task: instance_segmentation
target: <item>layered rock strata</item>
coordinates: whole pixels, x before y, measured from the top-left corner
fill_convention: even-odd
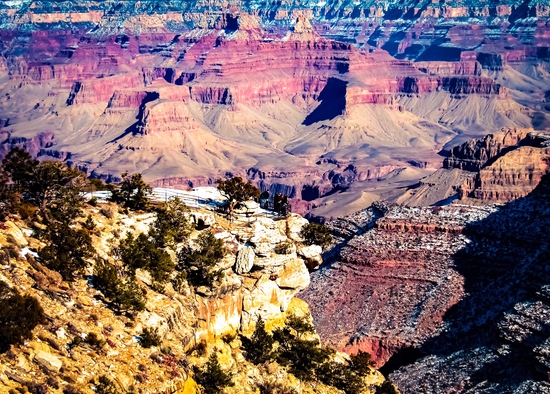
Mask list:
[[[548,215],[549,179],[547,175],[529,195],[509,203],[483,220],[470,224],[466,230],[471,242],[453,256],[457,270],[464,278],[465,297],[445,316],[445,330],[419,347],[417,357],[421,356],[418,360],[410,359],[400,368],[391,375],[403,392],[441,393],[494,391],[520,393],[544,393],[550,390],[548,382],[548,346],[549,342],[548,319],[550,309],[547,293],[549,278],[547,271],[548,245],[547,219]]]
[[[460,194],[463,199],[469,197],[484,201],[510,201],[527,195],[538,185],[542,177],[549,171],[548,160],[550,149],[549,137],[546,133],[536,132],[532,130],[508,130],[501,133],[491,134],[480,140],[473,140],[452,149],[448,158],[444,162],[444,168],[455,168],[477,173],[475,177],[471,177],[465,181],[461,187]]]
[[[464,295],[463,278],[454,268],[452,256],[469,241],[462,233],[467,224],[481,219],[494,212],[494,208],[478,208],[451,205],[446,207],[424,208],[383,208],[377,206],[330,224],[339,234],[338,228],[362,228],[364,231],[354,232],[339,241],[340,251],[325,268],[313,274],[311,286],[300,294],[312,306],[312,313],[322,339],[333,346],[350,353],[361,349],[372,354],[378,365],[382,365],[401,349],[420,344],[441,330],[444,316]]]

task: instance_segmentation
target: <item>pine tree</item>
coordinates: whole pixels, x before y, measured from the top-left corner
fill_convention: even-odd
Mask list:
[[[47,321],[44,312],[38,300],[32,296],[19,294],[18,292],[9,288],[4,282],[0,282],[0,353],[8,350],[11,344],[20,344],[24,340],[32,337],[32,330],[39,324],[43,324]]]
[[[43,235],[44,239],[48,244],[38,252],[40,257],[48,268],[60,272],[64,279],[69,281],[74,279],[74,275],[79,273],[88,265],[88,261],[95,254],[95,250],[92,245],[91,238],[87,231],[83,229],[78,230],[71,228],[69,224],[65,223],[53,223]]]
[[[192,229],[192,227],[187,216],[189,209],[181,199],[171,197],[157,212],[157,217],[151,228],[149,235],[154,238],[158,246],[162,248],[168,246],[175,250],[177,243],[181,242],[188,236]]]
[[[213,353],[210,356],[208,361],[202,369],[194,368],[195,375],[195,379],[199,385],[201,385],[205,394],[219,394],[226,387],[235,386],[230,375],[222,370],[216,355],[217,354]]]
[[[244,337],[242,338],[243,346],[247,360],[255,364],[260,364],[268,361],[273,358],[273,350],[274,340],[272,335],[265,330],[265,321],[258,315],[254,332],[250,339]]]
[[[223,242],[219,239],[215,238],[211,232],[207,231],[199,235],[196,241],[196,248],[192,248],[188,246],[182,248],[177,256],[178,261],[176,269],[179,271],[185,272],[187,281],[192,285],[197,286],[205,286],[212,287],[214,280],[219,280],[223,277],[223,273],[221,269],[216,269],[216,265],[223,257],[225,252]]]
[[[170,274],[174,270],[175,265],[170,256],[166,251],[161,249],[146,235],[141,232],[136,238],[129,232],[126,238],[121,240],[118,252],[121,260],[133,275],[136,269],[145,269],[149,271],[152,277],[156,282],[163,283],[168,279]]]
[[[241,177],[235,177],[225,180],[220,179],[216,181],[218,184],[218,188],[221,193],[226,197],[229,202],[234,201],[238,202],[242,202],[246,201],[250,199],[255,199],[259,198],[260,194],[260,190],[256,187],[249,181],[245,182]]]
[[[137,210],[146,210],[149,206],[149,195],[152,191],[152,187],[142,180],[142,175],[138,173],[134,174],[123,173],[121,176],[122,180],[118,186],[110,184],[106,186],[111,193],[110,200],[117,203],[121,204],[126,208]]]

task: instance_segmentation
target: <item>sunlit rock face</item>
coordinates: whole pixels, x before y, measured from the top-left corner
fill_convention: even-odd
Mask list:
[[[364,181],[415,182],[441,166],[442,159],[437,153],[472,138],[499,131],[502,127],[544,129],[548,124],[545,93],[548,89],[548,6],[541,2],[447,2],[407,1],[396,5],[372,1],[360,3],[327,1],[312,3],[244,2],[237,6],[195,2],[81,2],[77,5],[22,1],[3,3],[0,7],[1,74],[0,131],[4,137],[3,153],[16,144],[32,150],[34,155],[68,160],[91,173],[110,179],[125,171],[139,171],[155,185],[184,187],[209,184],[228,173],[249,177],[264,190],[287,193],[298,213],[321,207],[320,217],[338,216],[323,198]],[[362,200],[356,192],[349,197],[361,209],[373,198],[391,198],[382,192]]]

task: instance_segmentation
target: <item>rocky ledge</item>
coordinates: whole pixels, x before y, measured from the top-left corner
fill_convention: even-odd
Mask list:
[[[38,298],[48,321],[35,329],[30,340],[0,355],[0,391],[7,392],[26,386],[33,392],[63,393],[70,392],[92,393],[94,379],[105,374],[120,387],[146,392],[187,394],[196,392],[196,385],[192,379],[191,366],[204,364],[207,349],[216,349],[222,369],[232,372],[236,392],[253,393],[259,383],[272,381],[301,393],[336,393],[340,391],[323,384],[299,381],[274,362],[267,367],[250,365],[244,358],[238,333],[250,333],[258,315],[263,317],[268,328],[280,327],[289,313],[311,320],[307,304],[293,296],[309,284],[308,265],[313,268],[321,262],[320,248],[316,246],[302,246],[299,233],[306,220],[295,214],[280,221],[262,217],[252,223],[243,222],[231,224],[207,211],[193,211],[191,215],[210,227],[216,238],[223,240],[227,253],[219,265],[226,275],[214,288],[181,286],[177,291],[168,283],[162,293],[157,292],[147,271],[137,270],[138,287],[146,294],[146,309],[136,314],[114,313],[100,291],[91,286],[91,277],[70,283],[64,282],[60,274],[43,266],[31,250],[41,248],[41,242],[32,236],[34,229],[15,217],[3,223],[0,232],[1,255],[0,280],[10,288]],[[101,258],[112,260],[111,246],[116,245],[121,234],[146,232],[154,218],[153,214],[121,214],[114,207],[88,208],[88,212],[97,226],[92,235],[93,244]],[[142,348],[136,340],[145,328],[154,329],[162,340],[162,347]],[[368,375],[372,385],[383,379],[379,373]],[[191,241],[198,235],[196,230],[190,237]]]

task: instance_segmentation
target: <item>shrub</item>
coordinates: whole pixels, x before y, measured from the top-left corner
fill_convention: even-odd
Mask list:
[[[350,356],[352,366],[355,372],[363,376],[370,374],[372,368],[376,367],[376,363],[372,359],[372,355],[366,352],[359,350],[357,354]]]
[[[247,360],[255,364],[260,364],[270,360],[273,358],[273,350],[274,340],[272,335],[266,332],[265,327],[265,323],[259,314],[258,315],[254,332],[250,339],[245,337],[242,338],[243,343],[243,347],[245,351],[245,356]]]
[[[260,194],[260,190],[251,183],[251,181],[244,182],[241,177],[234,177],[229,179],[225,180],[220,179],[216,181],[218,184],[218,188],[221,193],[227,198],[229,202],[233,201],[240,202],[246,201],[250,199],[255,199],[259,198]]]
[[[223,257],[225,253],[223,242],[215,237],[211,232],[207,231],[199,235],[196,241],[196,248],[192,248],[188,246],[183,247],[177,255],[178,262],[176,268],[179,271],[185,272],[187,280],[192,286],[205,286],[212,287],[214,281],[223,278],[223,273],[221,269],[216,269],[216,265]]]
[[[88,178],[88,182],[87,189],[89,191],[102,191],[109,190],[107,186],[101,179],[97,178]]]
[[[376,387],[375,392],[375,394],[399,394],[395,387],[391,381],[392,380],[386,379],[381,385]]]
[[[94,231],[97,227],[97,226],[91,215],[88,215],[86,221],[82,223],[82,227],[89,231]]]
[[[116,216],[118,212],[118,207],[113,204],[104,205],[100,208],[100,212],[106,217],[110,219],[114,219]]]
[[[50,225],[47,232],[43,234],[48,245],[43,248],[39,251],[39,255],[47,267],[60,273],[65,280],[74,280],[74,274],[80,272],[86,267],[88,263],[87,259],[91,258],[95,253],[89,233],[82,229],[76,230],[64,223],[60,224],[56,223]]]
[[[88,201],[87,203],[91,206],[96,207],[98,204],[98,198],[96,196],[92,196]]]
[[[155,346],[160,346],[162,342],[160,337],[158,334],[157,330],[145,327],[142,332],[139,336],[139,341],[140,345],[144,348],[149,348]]]
[[[111,184],[107,185],[108,190],[111,191],[111,195],[110,200],[118,204],[122,204],[125,208],[137,210],[146,210],[149,206],[149,199],[148,195],[152,192],[151,186],[144,182],[141,174],[137,173],[131,175],[127,173],[122,173],[122,180],[119,185],[116,186]]]
[[[106,343],[106,341],[102,339],[99,338],[97,334],[92,332],[93,333],[88,333],[85,339],[84,338],[84,342],[95,348],[100,349],[104,347]]]
[[[122,393],[117,387],[114,382],[104,375],[100,377],[99,377],[97,382],[95,384],[94,382],[95,388],[95,392],[98,394],[122,394]]]
[[[313,324],[308,321],[305,317],[299,317],[291,313],[287,317],[285,322],[286,326],[294,330],[299,338],[306,334],[315,334],[315,328]]]
[[[123,282],[119,275],[115,266],[106,261],[98,261],[94,268],[94,276],[92,282],[93,285],[104,294],[104,296],[111,300],[116,307],[120,310],[137,311],[145,310],[145,298],[141,290],[135,281],[129,278],[127,282]]]
[[[365,384],[361,376],[357,374],[351,369],[349,365],[333,361],[327,361],[320,366],[316,372],[317,377],[325,384],[335,387],[342,390],[347,394],[360,394],[365,392]]]
[[[205,366],[201,369],[194,367],[194,377],[197,383],[202,386],[204,394],[218,394],[226,387],[234,386],[231,376],[222,370],[218,361],[216,354],[212,353],[210,356],[208,361]]]
[[[197,343],[196,343],[193,347],[189,349],[188,353],[191,354],[196,353],[197,355],[202,357],[202,356],[206,355],[207,348],[207,344],[205,341],[201,341]]]
[[[292,253],[293,249],[293,244],[291,241],[287,240],[285,241],[279,242],[275,247],[274,249],[275,253],[283,255],[287,255]]]
[[[297,394],[297,391],[294,389],[286,386],[281,383],[274,381],[266,381],[262,382],[255,383],[257,389],[258,389],[260,394]]]
[[[309,245],[319,245],[325,248],[332,243],[332,237],[329,230],[325,225],[316,223],[309,223],[304,225],[299,235],[304,239],[304,244]]]
[[[29,219],[33,217],[37,210],[37,208],[33,205],[29,203],[21,203],[16,206],[16,211],[23,220],[25,220]]]
[[[43,310],[38,300],[32,296],[19,294],[16,290],[12,290],[4,283],[0,281],[0,352],[7,351],[12,344],[21,344],[24,340],[32,337],[32,331],[37,325],[46,323],[46,318]]]
[[[168,279],[169,275],[174,269],[175,265],[170,256],[166,251],[159,248],[155,243],[151,242],[145,234],[141,233],[135,238],[131,233],[127,233],[127,237],[120,242],[119,251],[120,259],[133,274],[136,269],[145,269],[149,271],[152,277],[156,282],[163,283]]]
[[[183,201],[178,198],[170,198],[157,212],[157,217],[151,228],[150,234],[161,248],[167,246],[175,249],[177,243],[181,242],[188,236],[192,229],[192,227],[188,219],[187,214],[189,210]]]

